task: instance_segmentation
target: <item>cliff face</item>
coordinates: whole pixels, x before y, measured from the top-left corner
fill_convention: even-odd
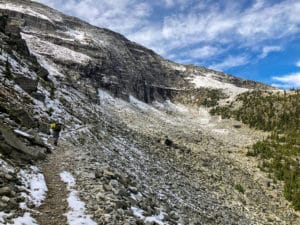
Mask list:
[[[181,65],[165,60],[154,52],[128,40],[121,35],[106,29],[97,28],[75,18],[64,15],[54,10],[34,2],[13,0],[14,1],[1,1],[1,13],[9,16],[9,27],[16,33],[20,31],[23,39],[27,42],[30,53],[36,56],[40,64],[49,71],[52,78],[60,82],[66,82],[79,89],[88,86],[88,92],[93,99],[99,87],[107,89],[117,97],[127,98],[132,95],[146,102],[157,100],[172,99],[186,94],[186,90],[201,88],[220,88],[222,82],[230,86],[242,88],[271,88],[265,85],[251,81],[244,80],[200,67]],[[203,79],[202,85],[198,86],[190,81],[196,78]],[[196,94],[197,90],[192,92]]]

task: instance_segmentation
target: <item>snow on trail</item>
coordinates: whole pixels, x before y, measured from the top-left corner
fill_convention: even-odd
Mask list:
[[[30,213],[26,212],[28,213],[26,213],[21,217],[19,217],[15,219],[13,219],[13,224],[7,224],[10,225],[38,225],[36,221],[36,220],[31,217]]]
[[[66,214],[68,222],[71,225],[97,225],[97,223],[92,220],[90,215],[85,215],[85,204],[79,198],[79,193],[78,191],[74,189],[74,187],[76,183],[74,178],[69,172],[65,171],[61,173],[60,172],[60,176],[62,181],[67,184],[67,189],[68,189],[70,193],[68,198],[69,210]]]
[[[43,174],[39,172],[39,170],[36,166],[32,166],[31,165],[30,170],[25,170],[21,169],[18,175],[22,183],[22,185],[20,188],[24,190],[24,192],[22,192],[22,196],[36,207],[39,207],[42,203],[46,197],[46,193],[48,190],[45,180],[45,178]],[[21,208],[27,208],[26,203],[24,204],[25,203],[21,204]]]
[[[133,213],[133,215],[143,220],[144,220],[145,223],[151,223],[153,222],[160,225],[167,225],[168,223],[163,222],[164,216],[167,214],[163,212],[162,213],[161,211],[159,215],[150,216],[146,217],[143,214],[144,210],[140,209],[136,207],[131,207],[131,209]]]
[[[4,217],[10,217],[11,215],[12,214],[3,213],[5,212],[0,212],[0,225],[5,225],[3,224],[10,225],[38,225],[35,219],[31,217],[30,213],[26,212],[22,217],[17,217],[19,218],[12,219],[12,223],[5,223]]]
[[[28,203],[37,207],[41,205],[44,200],[46,196],[46,192],[48,191],[44,176],[35,165],[30,167],[25,169],[21,169],[18,175],[21,182],[21,186],[19,186],[20,190],[22,191],[21,194],[25,199],[25,202],[20,202],[20,208],[28,211]],[[12,219],[12,223],[5,223],[5,217],[9,218],[12,215],[0,211],[0,225],[6,224],[7,225],[38,225],[35,219],[31,217],[31,215],[29,212],[25,212],[24,215],[17,218]],[[13,172],[13,171],[8,164],[1,160],[0,161],[0,166],[9,171]]]

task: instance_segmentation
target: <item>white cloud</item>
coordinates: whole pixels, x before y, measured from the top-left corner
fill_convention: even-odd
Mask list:
[[[117,32],[119,32],[125,35],[128,35],[132,33],[137,29],[148,25],[148,19],[147,19],[151,12],[151,6],[147,3],[140,2],[139,0],[116,0],[112,1],[92,0],[36,0],[38,1],[60,10],[66,13],[82,19],[96,26],[108,28]]]
[[[276,81],[277,81],[281,82],[279,83],[274,84],[280,87],[287,88],[300,88],[300,72],[297,73],[294,73],[281,76],[274,76],[272,79]]]
[[[168,8],[177,7],[177,8],[184,9],[190,1],[188,0],[161,0],[166,7]]]
[[[300,62],[299,60],[296,64],[297,67],[300,67]]]
[[[211,68],[217,70],[222,71],[226,69],[235,67],[247,64],[249,61],[248,57],[246,56],[228,56],[223,62],[210,65],[209,68]]]
[[[266,58],[264,57],[268,56],[269,53],[274,52],[282,51],[282,47],[280,46],[264,46],[261,53],[258,57],[261,58]]]
[[[215,47],[211,46],[204,46],[199,48],[193,49],[191,50],[186,53],[187,56],[196,59],[202,59],[209,58],[216,55],[220,54],[223,51]]]

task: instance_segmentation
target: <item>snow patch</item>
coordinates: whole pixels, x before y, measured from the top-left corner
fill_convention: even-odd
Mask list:
[[[168,67],[172,69],[180,71],[185,72],[187,69],[185,65],[181,65],[170,61],[164,61],[164,64]]]
[[[222,82],[215,79],[214,76],[218,76],[216,74],[212,73],[205,73],[207,74],[197,75],[192,75],[186,78],[188,80],[195,85],[196,88],[200,88],[202,87],[206,88],[223,89],[227,90],[228,93],[226,94],[230,94],[236,96],[236,95],[249,90],[250,89],[245,88],[241,88],[234,85],[230,83]]]
[[[20,217],[13,219],[13,224],[7,224],[10,225],[38,225],[36,220],[35,219],[31,217],[30,213],[26,212],[22,217]]]
[[[69,210],[66,214],[68,222],[71,225],[83,225],[81,224],[88,225],[97,225],[97,223],[96,223],[92,220],[90,215],[85,215],[85,204],[79,198],[79,193],[78,191],[74,189],[76,182],[74,178],[70,172],[65,171],[61,173],[60,174],[61,180],[67,184],[67,188],[70,192],[67,200],[69,206]]]
[[[12,3],[8,2],[4,2],[6,3],[0,3],[0,8],[4,9],[18,12],[29,15],[43,19],[48,21],[52,23],[53,23],[53,20],[52,20],[47,16],[45,14],[41,14],[40,12],[33,11],[31,7],[30,9],[30,6],[24,5],[16,5]],[[58,17],[57,16],[56,21],[61,21],[62,19]]]
[[[12,214],[10,214],[0,211],[0,225],[4,224],[5,220],[4,221],[4,217],[7,217],[11,215]]]
[[[159,215],[149,216],[147,217],[143,216],[143,212],[145,211],[136,207],[131,207],[131,209],[133,213],[133,215],[143,220],[145,221],[143,222],[147,222],[151,223],[154,222],[160,225],[164,225],[169,224],[164,222],[163,223],[164,216],[167,214],[163,212],[162,213],[161,211]]]
[[[145,112],[149,111],[152,107],[145,103],[139,100],[132,96],[129,96],[129,100],[132,105],[137,108],[144,112]]]
[[[209,88],[214,88],[221,89],[235,87],[234,85],[227,83],[221,82],[213,78],[214,73],[208,73],[204,75],[193,75],[187,78],[185,78],[195,85],[196,88],[204,87]]]
[[[76,183],[74,178],[69,172],[65,171],[61,173],[60,174],[61,180],[65,183],[66,183],[68,188],[70,188],[74,187]]]
[[[15,59],[11,57],[11,55],[5,52],[3,52],[1,56],[0,54],[0,61],[6,62],[7,59],[10,65],[12,71],[17,74],[21,74],[21,75],[32,79],[36,79],[37,76],[36,73],[35,73],[31,71],[30,70],[27,65],[22,65],[18,63]],[[17,53],[13,51],[13,53],[11,54],[15,55],[13,56],[19,58]]]
[[[42,203],[46,196],[46,193],[48,190],[45,180],[44,175],[38,171],[40,170],[35,166],[31,166],[30,169],[21,169],[18,175],[20,179],[22,184],[21,189],[25,190],[25,192],[22,192],[22,196],[24,196],[26,200],[30,202],[35,205],[33,206],[39,207]],[[23,204],[23,208],[27,206]]]
[[[0,167],[6,172],[14,173],[15,171],[14,167],[10,165],[5,161],[0,158]]]
[[[99,88],[98,91],[98,97],[100,101],[100,103],[113,103],[115,102],[115,98],[113,97],[107,92]]]
[[[229,133],[228,129],[213,129],[212,132],[214,132],[218,134],[228,134]]]
[[[91,58],[83,53],[77,52],[68,48],[58,45],[52,43],[41,39],[35,36],[23,33],[22,34],[22,38],[26,40],[26,42],[29,46],[30,50],[31,51],[38,55],[44,55],[61,60],[68,60],[74,62],[76,62],[82,64],[87,62],[92,59]]]
[[[19,135],[25,137],[30,138],[33,137],[29,134],[20,130],[16,129],[15,128],[14,132]]]

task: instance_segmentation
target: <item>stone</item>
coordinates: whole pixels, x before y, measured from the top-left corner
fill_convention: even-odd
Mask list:
[[[6,128],[2,125],[0,123],[0,133],[1,133],[5,143],[0,143],[0,150],[5,151],[5,154],[10,154],[14,151],[16,151],[23,154],[21,157],[28,160],[34,159],[45,159],[46,156],[41,149],[36,148],[32,148],[26,145],[18,139],[16,135],[10,130]]]
[[[119,182],[126,187],[128,186],[130,181],[129,178],[124,175],[122,175],[118,174],[117,177]]]
[[[103,187],[105,191],[112,191],[112,186],[109,184],[104,184]]]
[[[103,176],[106,177],[111,178],[115,178],[115,173],[112,172],[106,169],[104,169],[103,172]]]
[[[37,90],[38,81],[37,80],[33,80],[33,79],[22,76],[20,76],[16,78],[15,79],[16,84],[17,84],[25,91],[30,94],[33,92],[36,92]]]
[[[96,197],[97,201],[105,200],[105,194],[100,192],[96,194]]]
[[[6,180],[11,181],[15,178],[13,176],[9,174],[5,174],[5,176],[4,176]]]
[[[7,187],[3,187],[1,188],[0,189],[0,196],[6,195],[7,196],[11,196],[12,192],[11,188]]]
[[[10,198],[6,196],[2,196],[1,201],[2,201],[6,203],[8,203],[10,200]]]
[[[37,92],[35,92],[35,91],[31,93],[31,96],[39,101],[44,102],[46,97],[44,94]]]
[[[135,187],[130,186],[129,189],[133,194],[137,194],[138,193],[138,189]]]

